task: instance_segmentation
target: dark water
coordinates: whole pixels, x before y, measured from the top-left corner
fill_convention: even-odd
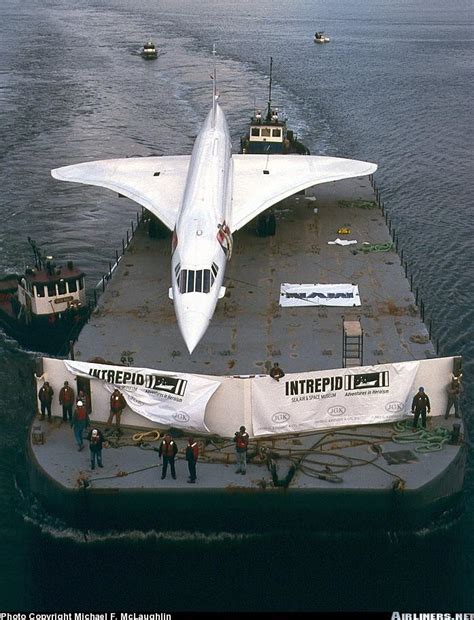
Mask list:
[[[211,48],[215,42],[219,53],[218,74],[221,99],[236,147],[254,103],[265,104],[269,55],[274,57],[274,99],[312,152],[372,160],[380,165],[376,177],[415,281],[421,290],[442,355],[463,354],[466,385],[463,404],[467,423],[472,428],[474,291],[472,284],[474,241],[472,218],[472,4],[466,1],[384,0],[294,0],[290,2],[210,0],[81,0],[1,0],[0,53],[0,272],[21,270],[30,259],[25,239],[29,234],[59,258],[76,257],[95,285],[120,241],[137,207],[104,191],[58,183],[49,177],[50,168],[88,159],[137,155],[187,153],[211,102]],[[25,475],[24,446],[32,412],[30,375],[35,355],[19,350],[15,343],[0,335],[0,610],[149,610],[347,610],[466,611],[474,609],[474,476],[471,459],[467,474],[463,516],[448,515],[418,531],[405,534],[336,532],[315,517],[317,533],[287,532],[280,535],[173,532],[82,533],[45,516],[23,499],[16,482]],[[156,62],[144,62],[138,55],[139,46],[151,36],[163,51]],[[315,46],[311,38],[316,29],[325,29],[334,40],[327,46]]]

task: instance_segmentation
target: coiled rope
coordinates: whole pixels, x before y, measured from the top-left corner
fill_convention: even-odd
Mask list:
[[[414,452],[423,453],[433,452],[442,450],[444,445],[451,439],[451,435],[450,431],[442,427],[437,427],[431,430],[423,428],[413,432],[412,421],[406,420],[394,424],[395,432],[392,441],[399,444],[412,443],[416,442],[421,444],[414,448]]]
[[[388,243],[370,244],[363,244],[360,246],[360,250],[366,253],[369,252],[387,252],[393,249],[393,242],[386,242]]]

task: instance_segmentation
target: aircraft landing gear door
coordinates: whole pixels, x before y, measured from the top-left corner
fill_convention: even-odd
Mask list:
[[[78,376],[76,378],[77,392],[77,396],[81,390],[87,395],[89,405],[89,409],[88,414],[91,415],[92,411],[93,404],[91,398],[91,394],[90,379]]]

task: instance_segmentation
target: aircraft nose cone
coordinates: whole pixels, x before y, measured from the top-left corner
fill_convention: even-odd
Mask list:
[[[191,311],[183,312],[179,325],[182,335],[190,354],[192,353],[206,331],[209,324],[209,320],[207,316],[199,312]]]

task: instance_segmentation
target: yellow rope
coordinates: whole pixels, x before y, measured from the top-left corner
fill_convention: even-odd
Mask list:
[[[161,436],[160,431],[156,430],[152,430],[152,431],[140,433],[137,433],[132,436],[133,441],[139,442],[142,441],[157,441],[159,440]]]

